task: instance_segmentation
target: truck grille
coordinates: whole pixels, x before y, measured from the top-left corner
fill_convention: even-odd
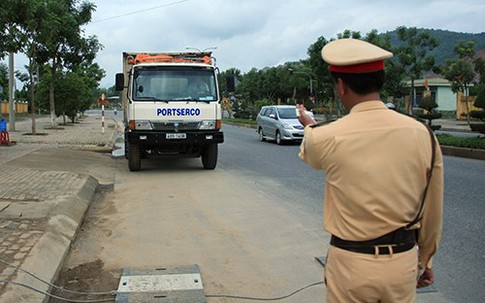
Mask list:
[[[154,130],[163,131],[179,131],[198,130],[199,128],[199,122],[187,122],[183,123],[171,122],[152,122],[152,125]]]

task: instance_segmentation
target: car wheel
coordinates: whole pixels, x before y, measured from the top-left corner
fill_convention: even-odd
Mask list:
[[[281,135],[279,131],[276,131],[275,139],[277,144],[280,145],[284,144],[283,143],[283,140],[281,139]]]
[[[266,139],[264,136],[262,128],[259,128],[258,132],[259,136],[259,140],[261,141],[265,141]]]

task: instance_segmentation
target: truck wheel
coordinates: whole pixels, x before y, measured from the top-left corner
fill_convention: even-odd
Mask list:
[[[141,167],[141,161],[140,146],[137,144],[129,144],[128,147],[128,164],[130,171],[139,171]]]
[[[124,154],[126,159],[128,159],[128,142],[125,138],[124,143]]]
[[[218,145],[216,144],[212,144],[207,146],[203,149],[202,154],[201,156],[204,169],[213,169],[216,167],[218,155]]]

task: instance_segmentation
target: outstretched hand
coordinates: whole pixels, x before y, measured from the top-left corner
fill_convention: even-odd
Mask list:
[[[296,108],[299,113],[298,115],[298,119],[303,126],[312,125],[310,124],[315,124],[316,122],[311,116],[306,113],[307,110],[306,109],[304,105],[300,104],[296,104]]]

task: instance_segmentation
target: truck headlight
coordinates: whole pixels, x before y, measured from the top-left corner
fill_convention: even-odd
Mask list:
[[[151,130],[153,129],[151,123],[149,121],[139,120],[140,121],[135,121],[135,129],[140,130]]]
[[[216,121],[210,120],[204,120],[206,121],[201,121],[200,126],[199,124],[199,129],[202,130],[212,130],[216,129]]]

